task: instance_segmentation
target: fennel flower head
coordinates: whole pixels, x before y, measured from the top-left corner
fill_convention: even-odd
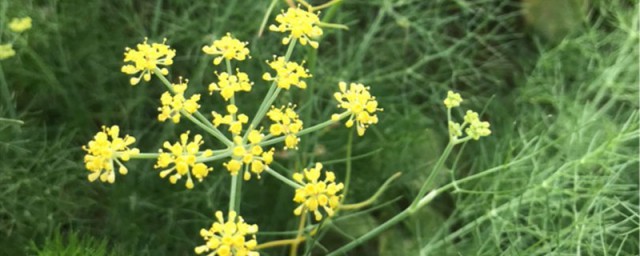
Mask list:
[[[15,56],[16,52],[15,51],[12,47],[12,44],[0,44],[0,60],[7,59],[12,57]]]
[[[163,93],[160,100],[162,105],[159,109],[158,121],[163,122],[168,119],[170,119],[175,123],[179,123],[180,121],[182,111],[189,115],[195,113],[200,107],[198,102],[200,99],[200,94],[192,95],[189,99],[185,98],[184,94],[187,89],[188,78],[183,81],[180,77],[180,83],[176,84],[172,84],[172,88],[174,93],[167,92]]]
[[[166,67],[159,67],[162,66],[169,66],[173,64],[173,59],[177,53],[166,44],[166,39],[164,39],[162,43],[156,43],[148,44],[148,40],[146,37],[143,43],[137,44],[136,49],[128,48],[125,49],[124,63],[129,63],[122,66],[121,71],[126,74],[135,76],[130,79],[130,85],[137,85],[141,79],[148,82],[151,78],[151,75],[158,71],[163,75],[167,75],[169,71]]]
[[[277,25],[270,25],[269,30],[283,33],[290,32],[290,34],[282,39],[282,43],[286,45],[290,43],[292,39],[296,39],[303,45],[309,45],[314,48],[318,48],[319,44],[317,41],[311,40],[320,37],[323,33],[322,29],[318,26],[320,22],[318,15],[312,12],[304,10],[301,8],[289,8],[286,12],[282,11],[282,13],[276,16],[276,22],[280,23]]]
[[[243,175],[243,179],[250,180],[252,176],[252,173],[257,175],[259,179],[261,174],[273,161],[273,155],[275,150],[272,148],[269,150],[264,150],[259,144],[264,139],[264,134],[257,130],[251,130],[247,137],[249,144],[245,143],[241,136],[234,136],[234,143],[235,145],[232,150],[232,158],[227,162],[223,164],[232,175],[237,175],[238,173],[244,165],[248,165],[249,171],[245,171]]]
[[[300,204],[294,211],[294,215],[300,215],[304,212],[308,211],[313,213],[316,221],[320,221],[324,215],[320,212],[320,208],[324,209],[324,210],[328,216],[332,216],[339,205],[341,197],[337,194],[345,187],[342,183],[335,183],[335,174],[330,171],[325,171],[325,180],[320,180],[320,177],[323,166],[321,163],[316,163],[315,167],[311,168],[305,168],[302,173],[293,173],[293,179],[303,186],[300,188],[296,189],[293,201]]]
[[[10,22],[8,26],[11,31],[18,33],[20,33],[30,29],[32,26],[32,19],[29,17],[25,17],[23,18],[13,18]]]
[[[229,211],[226,222],[221,211],[216,211],[215,216],[218,222],[214,222],[209,229],[201,229],[200,234],[207,243],[195,248],[195,252],[198,254],[208,253],[207,256],[259,256],[259,253],[255,250],[257,243],[255,235],[258,231],[258,226],[254,224],[247,224],[242,217],[237,215],[236,211]]]
[[[214,58],[213,63],[215,65],[219,65],[223,59],[230,60],[235,59],[239,61],[243,61],[247,58],[250,58],[249,54],[250,52],[248,48],[246,48],[247,43],[234,38],[232,36],[229,32],[225,36],[218,40],[213,41],[211,45],[204,46],[202,49],[206,54],[211,55],[219,55],[218,57]]]
[[[340,82],[339,85],[340,92],[335,92],[334,97],[338,102],[338,107],[346,109],[350,116],[345,125],[347,127],[352,127],[356,123],[357,132],[359,136],[364,135],[365,131],[371,124],[375,124],[378,122],[378,118],[376,114],[377,111],[382,111],[382,109],[378,107],[378,103],[375,97],[370,94],[369,87],[365,87],[363,84],[357,83],[350,83],[349,88],[345,82]],[[340,115],[334,114],[332,117],[333,120],[338,120]]]
[[[168,167],[173,164],[173,166],[160,172],[159,174],[162,179],[173,173],[169,178],[170,183],[175,184],[183,177],[187,176],[187,180],[185,184],[186,188],[191,189],[195,186],[192,177],[196,179],[200,182],[213,170],[211,167],[207,167],[204,163],[200,162],[201,158],[212,156],[212,151],[210,150],[200,151],[200,146],[204,143],[202,135],[196,134],[191,142],[189,140],[189,131],[188,131],[180,135],[180,141],[173,144],[169,142],[164,142],[163,147],[169,152],[165,152],[161,149],[157,160],[157,164],[154,167],[158,169],[163,169]]]
[[[120,131],[119,126],[115,125],[110,127],[103,126],[101,131],[97,133],[87,146],[82,147],[87,153],[84,158],[85,166],[91,173],[87,177],[92,182],[99,178],[103,182],[115,183],[114,161],[119,167],[119,173],[126,176],[128,169],[121,163],[129,160],[131,156],[139,154],[138,148],[129,148],[130,145],[136,142],[135,138],[128,135],[120,137]]]

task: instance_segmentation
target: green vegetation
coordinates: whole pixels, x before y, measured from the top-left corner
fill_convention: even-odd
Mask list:
[[[297,99],[302,120],[327,120],[334,111],[332,97],[339,81],[356,81],[369,85],[384,111],[379,114],[380,122],[354,141],[352,178],[346,203],[356,203],[368,198],[384,181],[398,171],[404,173],[369,211],[339,216],[314,248],[312,255],[324,255],[372,229],[409,206],[447,143],[447,116],[442,101],[449,89],[462,93],[464,108],[480,110],[482,120],[491,121],[492,136],[455,148],[435,183],[451,187],[415,216],[351,251],[350,255],[638,255],[640,243],[638,186],[639,154],[638,1],[589,1],[585,11],[572,11],[564,32],[540,32],[555,19],[524,19],[519,1],[346,0],[322,13],[333,22],[347,25],[350,30],[327,29],[317,52],[305,48],[311,74],[308,90],[288,91],[275,104]],[[230,31],[248,43],[254,60],[242,65],[248,74],[262,74],[268,67],[261,61],[284,51],[278,36],[256,36],[270,1],[66,0],[0,0],[0,35],[6,33],[6,23],[13,17],[32,16],[33,26],[13,58],[0,61],[0,87],[8,88],[12,104],[0,103],[0,249],[8,255],[191,255],[194,247],[203,244],[198,232],[213,221],[213,211],[227,207],[229,176],[221,165],[192,191],[159,178],[153,161],[131,161],[127,176],[119,176],[116,184],[88,183],[81,149],[103,125],[116,124],[139,140],[137,147],[150,152],[192,127],[185,122],[178,125],[157,122],[158,99],[165,89],[158,80],[132,87],[121,70],[124,48],[142,41],[145,36],[157,42],[165,37],[178,54],[171,69],[174,80],[180,75],[188,77],[193,85],[207,85],[215,79],[209,59],[200,48]],[[268,177],[243,188],[243,215],[249,223],[260,223],[259,241],[286,238],[276,231],[297,229],[291,189]],[[320,160],[343,180],[349,131],[340,125],[303,138],[299,150],[276,155],[275,170],[298,170]],[[253,114],[268,87],[254,76],[259,95],[249,94],[243,96]],[[553,1],[522,1],[541,5],[527,11],[553,8]],[[284,255],[289,248],[262,250],[261,255]],[[468,181],[464,178],[494,168],[495,173]],[[283,0],[273,11],[287,7]]]

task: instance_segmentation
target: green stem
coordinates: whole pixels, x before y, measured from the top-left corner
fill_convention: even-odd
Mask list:
[[[265,171],[268,173],[288,185],[296,189],[303,187],[299,184],[295,182],[280,174],[274,170],[266,166]]]
[[[181,114],[186,117],[195,124],[212,135],[217,138],[226,145],[230,147],[232,147],[234,144],[217,130],[218,129],[213,129],[210,127],[204,124],[200,121],[195,118],[190,114],[183,110],[181,110]]]
[[[278,93],[280,92],[281,88],[276,88],[277,80],[274,80],[271,85],[270,89],[260,106],[258,111],[252,120],[243,139],[246,142],[248,135],[252,130],[256,128],[258,124],[262,119],[273,102],[277,97]],[[298,40],[293,39],[290,43],[287,51],[285,55],[285,62],[288,62]]]
[[[300,136],[304,135],[320,130],[337,122],[346,117],[351,113],[347,111],[339,115],[339,119],[335,121],[334,121],[330,119],[322,123],[314,125],[314,126],[306,128],[296,134],[296,136]],[[278,143],[284,141],[285,137],[281,136],[279,137],[268,140],[263,141],[258,145],[262,146],[266,146]]]
[[[411,215],[411,206],[403,211],[399,214],[390,219],[381,225],[363,235],[363,236],[359,237],[347,244],[326,255],[328,256],[334,256],[343,255],[348,251],[352,250],[352,249],[378,235],[382,232],[388,229]]]
[[[349,132],[347,144],[346,161],[346,172],[343,193],[342,198],[340,203],[342,204],[347,196],[349,186],[351,177],[352,165],[352,160],[351,158],[352,154],[352,150],[353,138],[354,130],[352,127]]]
[[[200,121],[198,121],[189,114],[183,111],[180,112],[184,115],[197,125],[201,127],[226,145],[229,146],[234,146],[233,142],[227,138],[212,124],[197,110],[193,115]],[[162,82],[171,93],[175,95],[175,93],[170,82],[161,72],[157,67],[154,73]]]
[[[236,204],[237,204],[236,200],[237,200],[236,196],[237,190],[238,181],[240,173],[239,173],[235,175],[232,175],[230,192],[229,209],[229,211],[235,211],[237,206]]]
[[[230,149],[225,149],[227,150],[223,150],[220,154],[216,155],[215,154],[206,158],[198,159],[199,162],[209,162],[221,159],[228,157],[232,155],[232,150]]]
[[[16,110],[11,99],[10,92],[9,90],[7,81],[6,81],[4,73],[2,69],[2,66],[0,66],[0,92],[3,96],[4,105],[5,105],[9,113],[8,117],[11,118],[15,118],[16,116]]]
[[[158,153],[141,153],[134,155],[130,155],[130,158],[133,159],[156,159],[158,158],[160,154]]]
[[[417,197],[414,200],[411,206],[412,207],[416,207],[419,201],[426,193],[434,179],[437,175],[438,174],[440,169],[443,165],[445,161],[448,157],[453,149],[454,143],[450,141],[447,145],[443,153],[438,160],[432,170],[427,179],[423,184],[419,192]]]

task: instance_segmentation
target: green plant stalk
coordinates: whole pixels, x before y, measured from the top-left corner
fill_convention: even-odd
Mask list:
[[[347,196],[349,186],[351,177],[352,167],[352,158],[351,160],[352,155],[354,127],[352,127],[349,132],[347,144],[346,161],[346,172],[345,176],[344,187],[342,197],[340,204],[342,204]]]
[[[268,7],[264,17],[261,23],[258,33],[257,37],[261,37],[268,21],[268,19],[276,4],[279,0],[272,0],[269,6]]]
[[[341,204],[339,207],[340,210],[356,210],[367,206],[372,204],[381,196],[391,183],[393,181],[398,178],[402,174],[401,172],[397,172],[386,180],[380,187],[371,197],[364,201],[358,203],[350,204]]]
[[[346,245],[327,255],[328,256],[334,256],[341,255],[368,240],[375,237],[382,232],[406,218],[410,216],[415,212],[429,203],[436,197],[449,189],[454,188],[459,184],[465,183],[494,173],[502,170],[508,167],[529,159],[533,157],[533,155],[528,156],[523,158],[503,165],[488,169],[482,172],[472,175],[456,181],[453,181],[437,189],[433,190],[424,197],[416,197],[415,201],[415,205],[411,205],[400,213],[381,225],[352,241]]]
[[[222,159],[228,157],[232,155],[232,150],[230,149],[225,149],[227,150],[223,150],[223,152],[217,155],[215,155],[204,158],[201,159],[200,162],[208,162],[217,160]]]
[[[446,160],[450,154],[454,146],[455,145],[453,141],[450,141],[447,145],[443,153],[439,158],[426,180],[423,184],[417,196],[414,200],[411,205],[411,207],[416,207],[420,199],[425,195],[431,184]]]
[[[217,138],[219,136],[225,139],[225,140],[220,139],[221,141],[229,147],[233,147],[233,143],[221,134],[217,129],[213,129],[210,127],[204,124],[195,118],[190,114],[183,110],[180,110],[181,114],[186,117],[195,124],[212,135]]]
[[[229,76],[233,75],[233,71],[232,69],[230,60],[225,58],[226,68],[227,68],[227,72],[229,75]],[[235,94],[234,92],[234,97],[233,95],[230,99],[230,103],[233,105],[235,105]],[[236,119],[236,114],[233,114],[232,116],[232,120],[235,121]]]
[[[0,92],[3,96],[4,105],[5,105],[9,113],[9,118],[15,118],[16,116],[16,110],[11,99],[10,92],[8,88],[8,84],[5,78],[5,76],[1,64],[0,67]]]
[[[351,113],[348,111],[339,115],[339,119],[335,121],[334,121],[330,119],[322,123],[314,125],[314,126],[306,128],[296,134],[296,136],[299,136],[311,133],[325,128],[326,127],[338,122],[343,119]],[[284,141],[285,137],[282,136],[268,140],[262,141],[264,142],[259,143],[260,146],[266,146],[278,143]]]
[[[296,241],[291,245],[290,252],[289,256],[296,256],[297,254],[299,242],[297,242],[302,236],[304,229],[307,215],[307,211],[305,210],[304,210],[301,215],[298,230],[294,241]]]
[[[237,201],[236,203],[237,198],[236,197],[238,182],[238,176],[240,175],[240,171],[238,174],[234,175],[232,175],[230,192],[229,209],[229,211],[235,211],[237,206]]]
[[[252,120],[243,138],[244,143],[248,139],[249,132],[256,128],[258,124],[262,119],[273,102],[276,98],[281,88],[276,88],[277,80],[274,80],[271,85],[270,89],[260,106],[258,111]],[[285,62],[289,61],[290,57],[297,42],[297,39],[292,39],[285,55]]]
[[[274,170],[266,166],[265,171],[279,180],[292,187],[296,189],[303,187],[299,184],[280,174]]]
[[[351,250],[366,241],[377,236],[377,235],[398,223],[399,222],[410,216],[412,212],[410,207],[407,208],[400,213],[379,226],[363,235],[363,236],[359,237],[347,244],[326,255],[329,256],[333,256],[344,255],[346,252]]]
[[[212,124],[198,111],[193,114],[201,121],[196,123],[190,114],[186,115],[190,120],[213,135],[215,137],[226,145],[229,146],[234,146],[233,142],[227,138]],[[176,94],[172,87],[171,84],[165,76],[161,74],[161,72],[157,67],[154,71],[154,73],[158,77],[171,93]],[[209,129],[205,128],[201,125],[203,125]]]

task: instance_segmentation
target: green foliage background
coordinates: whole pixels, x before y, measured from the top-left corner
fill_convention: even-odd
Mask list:
[[[446,115],[441,101],[449,89],[460,91],[466,100],[462,106],[483,112],[482,118],[490,121],[494,135],[456,149],[440,179],[440,185],[501,165],[513,163],[497,174],[460,185],[412,218],[353,251],[351,255],[639,255],[638,174],[638,1],[577,1],[560,6],[553,1],[345,0],[342,4],[323,12],[333,22],[349,25],[349,31],[326,30],[318,52],[298,48],[294,56],[305,59],[314,76],[305,91],[293,90],[278,102],[298,101],[306,124],[326,120],[335,109],[331,98],[338,81],[358,81],[370,86],[384,108],[379,123],[354,141],[354,175],[347,203],[364,200],[388,177],[399,170],[404,173],[374,210],[337,219],[337,227],[328,231],[312,254],[320,255],[349,241],[399,212],[413,197],[446,143]],[[0,121],[0,255],[189,255],[202,241],[197,231],[211,223],[214,210],[226,208],[229,178],[220,167],[192,192],[159,179],[151,161],[131,161],[128,175],[119,177],[113,186],[87,182],[80,149],[103,124],[119,124],[123,131],[136,137],[143,151],[155,151],[161,143],[192,127],[184,123],[177,125],[155,122],[159,95],[164,91],[158,80],[132,87],[120,69],[125,46],[133,46],[147,36],[156,42],[165,38],[178,52],[170,77],[187,76],[193,85],[207,85],[215,78],[210,58],[203,56],[200,48],[228,31],[250,43],[253,60],[241,65],[257,82],[253,93],[240,95],[240,104],[252,114],[266,86],[258,78],[265,70],[264,61],[285,50],[274,33],[256,36],[269,1],[0,0],[0,23],[4,32],[8,18],[28,15],[34,19],[27,46],[17,46],[17,57],[0,62],[0,83],[11,91],[12,103],[0,105],[0,117],[23,119],[23,126]],[[244,186],[242,213],[248,222],[260,224],[259,242],[284,237],[275,231],[295,230],[291,189],[267,177]],[[303,138],[299,152],[280,156],[278,170],[298,170],[315,161],[323,161],[342,178],[348,130],[340,126]],[[219,109],[222,103],[205,96],[207,109]],[[285,249],[264,250],[265,255],[284,255]],[[275,10],[285,7],[284,0]]]

